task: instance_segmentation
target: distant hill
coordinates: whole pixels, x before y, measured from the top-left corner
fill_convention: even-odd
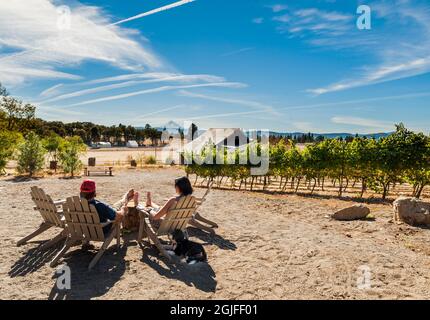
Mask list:
[[[183,129],[180,125],[173,121],[170,121],[168,122],[162,126],[155,128],[157,129],[161,131],[167,130],[166,131],[170,133],[168,134],[176,135],[180,133],[178,132],[182,129]]]
[[[326,139],[333,139],[342,138],[344,139],[350,137],[355,137],[355,136],[371,138],[379,139],[385,137],[386,137],[392,134],[392,132],[384,133],[386,132],[378,133],[361,134],[343,133],[317,133],[311,132],[311,133],[315,138],[319,136],[323,136]],[[278,132],[272,131],[271,130],[270,135],[278,137],[299,136],[306,135],[310,133],[300,132]]]
[[[322,136],[326,139],[332,139],[354,137],[356,136],[363,137],[379,139],[383,137],[386,137],[392,134],[392,132],[385,132],[364,134],[344,133],[346,132],[340,133],[320,133],[310,132],[314,137]],[[176,122],[171,120],[164,125],[155,128],[161,131],[168,130],[166,131],[173,135],[179,134],[179,130],[183,130],[184,134],[187,134],[189,128],[184,128]],[[298,137],[309,134],[309,132],[285,132],[270,131],[271,136],[281,137],[296,136]],[[198,135],[204,133],[207,129],[199,128]]]

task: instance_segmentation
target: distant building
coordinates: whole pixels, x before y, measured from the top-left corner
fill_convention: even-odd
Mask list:
[[[129,148],[138,148],[139,146],[137,142],[138,141],[133,140],[129,140],[126,145]]]
[[[242,147],[247,145],[249,141],[248,137],[244,133],[241,129],[237,128],[212,128],[209,129],[199,136],[185,145],[184,148],[184,152],[199,152],[203,149],[208,145],[216,146],[218,148],[226,148],[234,150]]]
[[[110,142],[96,142],[98,143],[94,143],[90,146],[95,149],[104,148],[111,148],[112,146]]]

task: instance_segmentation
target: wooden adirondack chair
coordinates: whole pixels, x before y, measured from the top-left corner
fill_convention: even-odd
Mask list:
[[[39,211],[43,219],[43,221],[37,230],[27,236],[23,238],[17,242],[17,246],[23,245],[29,240],[33,238],[47,230],[53,227],[61,228],[62,230],[57,236],[42,245],[40,249],[48,248],[58,242],[66,238],[67,234],[64,229],[65,227],[65,221],[60,207],[64,201],[58,201],[54,202],[51,197],[44,192],[44,190],[36,186],[33,186],[30,193],[33,201],[35,203],[34,210]]]
[[[63,211],[67,226],[67,239],[65,245],[50,263],[51,267],[55,266],[60,258],[64,256],[67,251],[74,245],[80,242],[88,242],[90,241],[103,242],[102,246],[90,263],[88,269],[91,270],[101,257],[115,236],[117,239],[117,249],[120,245],[120,229],[119,224],[109,221],[105,223],[101,223],[98,214],[94,205],[89,204],[86,199],[81,199],[77,196],[74,197],[69,197],[63,205]],[[103,227],[113,223],[111,230],[107,236],[103,234]]]
[[[218,225],[214,222],[203,217],[196,211],[191,220],[189,224],[192,226],[197,228],[208,232],[212,234],[216,234],[213,228],[218,228]],[[207,189],[204,195],[200,198],[196,198],[196,205],[201,206],[206,200],[207,195],[210,193],[213,183],[213,182],[209,184]],[[202,224],[202,222],[209,225],[209,226]]]
[[[143,236],[146,235],[150,241],[152,241],[159,250],[167,259],[171,260],[170,256],[165,249],[159,239],[159,237],[171,234],[173,231],[178,229],[184,231],[192,218],[197,207],[197,202],[195,197],[190,195],[191,196],[182,197],[178,200],[175,206],[170,209],[162,221],[158,229],[157,229],[152,225],[148,215],[144,212],[140,210],[140,224],[138,236],[138,242],[141,243]]]

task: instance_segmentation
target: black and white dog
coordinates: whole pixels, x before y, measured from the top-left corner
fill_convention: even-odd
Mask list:
[[[179,256],[185,259],[188,264],[194,264],[198,262],[202,262],[207,261],[207,256],[203,246],[201,244],[190,241],[181,230],[176,230],[171,233],[174,247],[173,245],[175,255]]]

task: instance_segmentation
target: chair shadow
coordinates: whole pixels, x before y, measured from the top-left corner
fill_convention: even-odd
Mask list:
[[[190,237],[195,237],[199,239],[205,243],[202,244],[207,245],[215,245],[224,250],[236,250],[237,246],[232,242],[230,240],[226,239],[219,235],[218,234],[212,235],[197,228],[192,227],[188,227],[187,230]]]
[[[25,276],[38,270],[51,261],[55,256],[63,244],[64,243],[59,243],[52,247],[44,250],[40,249],[43,243],[42,241],[38,247],[33,248],[29,250],[17,261],[13,265],[7,274],[12,278],[20,276]]]
[[[155,270],[160,275],[169,279],[179,280],[191,287],[193,286],[202,291],[215,293],[217,284],[215,272],[207,262],[190,265],[177,261],[179,259],[174,259],[174,261],[170,262],[159,254],[157,249],[153,247],[143,247],[143,258],[140,260]]]
[[[59,289],[57,285],[57,280],[63,273],[55,272],[53,278],[56,280],[47,300],[88,300],[92,298],[98,297],[103,295],[111,289],[115,283],[119,281],[129,267],[129,263],[124,259],[127,252],[128,245],[122,244],[118,251],[115,245],[111,245],[105,252],[94,268],[90,271],[87,269],[90,262],[96,253],[96,251],[90,250],[91,252],[80,249],[74,250],[64,258],[58,267],[62,265],[66,265],[70,268],[71,278],[70,289]]]
[[[309,193],[303,192],[303,190],[296,192],[289,190],[282,191],[278,190],[274,190],[252,189],[254,190],[246,189],[238,189],[221,186],[219,187],[213,187],[214,189],[226,191],[239,192],[239,191],[246,192],[244,191],[250,192],[271,195],[295,195],[307,198],[320,199],[329,200],[333,199],[350,202],[351,201],[362,203],[371,204],[391,204],[395,200],[392,198],[388,198],[384,199],[377,197],[361,198],[356,195],[344,195],[340,197],[337,195],[331,194],[322,194],[317,192]]]

